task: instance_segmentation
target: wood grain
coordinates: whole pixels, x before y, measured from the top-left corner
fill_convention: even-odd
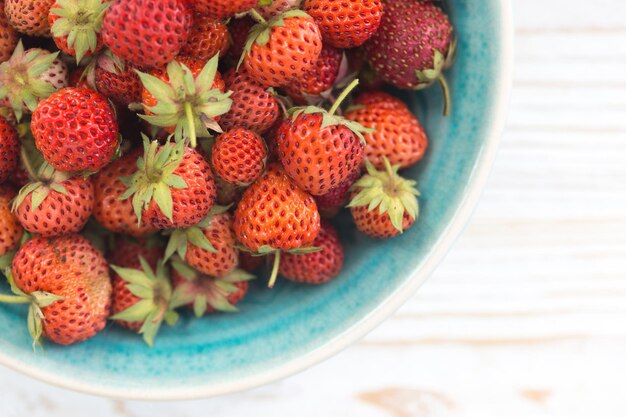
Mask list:
[[[475,217],[451,253],[421,291],[391,319],[356,345],[328,361],[301,374],[272,385],[236,395],[206,401],[151,404],[100,399],[52,388],[5,369],[0,370],[2,417],[62,417],[78,415],[128,417],[158,416],[261,415],[310,417],[356,415],[360,417],[555,416],[577,417],[624,415],[626,408],[622,377],[626,372],[626,195],[626,3],[622,0],[596,0],[592,2],[516,0],[516,72],[509,122],[496,165]]]

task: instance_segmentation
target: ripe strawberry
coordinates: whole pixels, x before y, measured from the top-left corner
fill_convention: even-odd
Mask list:
[[[104,17],[102,28],[102,38],[106,46],[111,49],[114,54],[140,68],[150,68],[164,66],[174,59],[187,41],[192,22],[192,13],[182,0],[115,0],[108,9]]]
[[[219,117],[230,109],[232,101],[229,97],[231,93],[224,93],[225,85],[217,69],[219,56],[215,55],[208,63],[184,57],[180,57],[168,64],[166,68],[155,69],[151,74],[138,73],[144,87],[142,95],[142,102],[147,114],[140,116],[153,125],[164,128],[170,133],[175,133],[176,140],[188,139],[192,147],[196,147],[197,137],[210,137],[209,128],[220,133]]]
[[[126,192],[127,188],[123,183],[121,179],[135,173],[137,169],[137,160],[140,155],[140,150],[130,152],[130,153],[114,161],[92,176],[92,180],[94,188],[94,208],[93,215],[100,225],[111,232],[129,235],[136,237],[142,237],[154,232],[155,228],[143,221],[140,225],[133,208],[131,198],[122,199],[118,198]]]
[[[22,188],[13,203],[13,209],[24,229],[31,233],[47,237],[67,235],[76,233],[83,229],[92,213],[94,205],[94,190],[91,181],[81,176],[71,177],[67,174],[56,171],[48,164],[43,164],[35,180]]]
[[[349,191],[352,186],[361,176],[361,170],[360,167],[352,172],[341,184],[334,188],[333,188],[326,193],[315,197],[317,205],[321,215],[328,218],[333,217],[338,213],[340,209],[344,207],[348,198]]]
[[[92,90],[81,88],[65,88],[47,98],[40,103],[33,115],[31,127],[38,148],[42,153],[44,157],[55,169],[65,172],[96,171],[107,165],[114,154],[118,144],[118,127],[114,112],[108,100],[100,94]]]
[[[385,11],[379,29],[364,46],[370,63],[381,78],[396,87],[407,89],[419,89],[427,87],[436,81],[440,83],[444,93],[445,103],[444,114],[448,114],[449,102],[449,89],[442,72],[450,65],[454,54],[455,44],[452,25],[444,12],[432,2],[409,0],[384,0]]]
[[[265,173],[246,190],[234,214],[234,229],[237,240],[253,253],[268,254],[275,253],[274,268],[270,278],[269,287],[273,286],[276,279],[281,251],[298,252],[306,252],[306,247],[311,245],[319,233],[320,219],[315,200],[308,194],[296,186],[288,177],[280,164],[271,164]]]
[[[170,272],[163,262],[158,261],[155,270],[145,258],[139,257],[139,266],[123,267],[111,264],[111,268],[115,272],[114,279],[114,291],[113,295],[114,303],[113,311],[115,314],[110,318],[118,322],[127,322],[126,327],[143,335],[143,339],[149,346],[153,346],[155,338],[164,320],[170,326],[175,324],[178,319],[178,315],[174,309],[180,297],[173,291],[170,279]],[[179,305],[185,304],[182,301]]]
[[[406,168],[421,160],[428,146],[428,138],[421,124],[404,103],[386,93],[380,92],[368,92],[357,98],[356,103],[359,107],[345,113],[344,118],[356,122],[374,130],[364,135],[366,143],[365,156],[377,169],[384,169],[384,158],[386,158],[394,165],[398,164],[402,168]]]
[[[144,135],[144,156],[137,159],[138,170],[131,176],[120,179],[129,188],[119,199],[125,199],[132,196],[132,204],[136,216],[158,229],[168,229],[192,226],[206,218],[214,204],[216,196],[216,189],[209,163],[200,152],[188,147],[182,141],[177,143],[168,142],[160,147],[157,141],[150,142]]]
[[[211,17],[215,19],[226,19],[247,11],[256,6],[258,0],[196,0],[190,2],[190,4],[198,14]]]
[[[70,72],[68,80],[68,86],[78,88],[82,88],[93,89],[89,82],[88,73],[85,67],[78,67]]]
[[[319,57],[312,68],[302,75],[297,77],[288,85],[284,89],[287,95],[293,99],[298,104],[304,104],[318,101],[319,96],[331,89],[337,80],[343,57],[342,51],[329,45],[324,45],[321,53]]]
[[[225,64],[228,68],[236,66],[242,54],[250,31],[256,23],[253,19],[246,15],[246,16],[236,19],[231,19],[228,25],[228,30],[231,40],[231,45],[224,56],[220,63]]]
[[[322,50],[322,43],[320,31],[312,18],[305,12],[293,9],[266,22],[259,15],[258,17],[261,22],[254,26],[250,33],[240,61],[254,80],[267,87],[277,87],[286,85],[295,78],[302,75],[313,67]],[[253,15],[258,13],[252,9]]]
[[[37,48],[30,49],[25,51],[21,41],[19,41],[10,59],[0,64],[0,107],[12,107],[17,120],[21,120],[23,113],[30,113],[36,109],[39,101],[47,97],[58,89],[67,86],[67,69],[64,63],[57,58],[58,53],[51,54],[47,51]]]
[[[256,8],[256,9],[264,18],[268,20],[285,12],[290,10],[299,9],[302,2],[302,0],[275,0],[271,1],[267,0],[262,0]]]
[[[336,230],[328,221],[322,221],[319,234],[313,243],[315,247],[321,248],[320,251],[311,253],[298,255],[286,253],[282,258],[279,269],[279,273],[287,279],[296,282],[307,284],[322,284],[331,280],[337,276],[342,269],[344,258],[344,250]]]
[[[4,1],[0,0],[0,63],[5,61],[9,59],[18,42],[19,38],[19,34],[11,25],[6,16],[4,10]]]
[[[233,271],[238,265],[238,251],[232,225],[232,218],[223,206],[212,211],[211,215],[196,225],[189,228],[174,230],[170,238],[165,254],[166,260],[176,253],[189,265],[202,273],[216,277],[224,277]]]
[[[18,31],[25,34],[33,36],[47,36],[50,32],[50,27],[48,21],[49,10],[56,0],[5,0],[4,10],[7,18],[13,27]]]
[[[226,25],[223,21],[209,17],[204,17],[198,16],[194,19],[192,28],[186,44],[180,51],[180,55],[192,57],[200,60],[207,61],[212,58],[217,54],[223,56],[227,51],[230,46],[230,40],[228,30]]]
[[[0,258],[17,247],[23,234],[23,229],[15,216],[11,210],[11,200],[16,196],[17,192],[11,185],[4,184],[0,186]]]
[[[85,238],[79,235],[68,235],[55,238],[36,237],[26,242],[18,251],[13,259],[12,272],[9,277],[14,294],[14,302],[30,303],[28,326],[35,345],[41,343],[41,335],[58,344],[67,345],[83,341],[94,336],[105,327],[111,304],[111,286],[107,263],[103,255]]]
[[[378,30],[383,14],[383,4],[381,0],[362,0],[356,1],[334,0],[304,0],[303,9],[313,17],[319,26],[324,40],[337,48],[353,48],[361,45],[366,41]]]
[[[339,99],[328,112],[320,108],[314,107],[300,108],[293,113],[292,117],[284,122],[278,133],[278,156],[284,167],[286,172],[296,184],[306,191],[314,195],[322,195],[341,184],[361,163],[363,159],[364,142],[362,132],[370,132],[357,123],[351,122],[334,114],[340,104],[350,91],[359,83],[355,80],[342,94]]]
[[[267,151],[266,146],[262,138],[252,131],[241,128],[230,130],[218,136],[212,148],[212,165],[216,174],[224,180],[232,184],[243,186],[248,185],[257,179],[264,170],[267,158]]]
[[[232,105],[229,111],[220,117],[220,126],[227,131],[238,127],[248,129],[260,134],[265,133],[273,124],[279,116],[279,107],[277,102],[272,93],[268,92],[263,86],[252,79],[245,69],[242,68],[238,70],[232,69],[226,73],[224,80],[226,85],[226,89],[233,92],[230,97],[232,100]]]
[[[98,57],[98,62],[95,68],[94,81],[97,91],[119,104],[126,106],[132,103],[140,103],[143,90],[143,86],[137,73],[135,68],[131,64],[125,63],[121,60],[113,55],[104,53]]]
[[[175,289],[181,293],[181,299],[189,300],[188,305],[193,308],[196,317],[202,317],[205,313],[224,312],[237,312],[235,305],[243,299],[248,290],[248,281],[254,278],[254,276],[242,270],[235,270],[220,278],[207,275],[195,270],[176,258],[172,263],[173,268],[172,281]]]
[[[75,57],[78,65],[82,58],[94,54],[101,49],[103,45],[100,33],[104,14],[110,3],[103,0],[56,0],[49,11],[48,20],[54,41],[58,48],[67,54]]]
[[[17,168],[19,159],[20,145],[18,134],[16,129],[4,118],[0,116],[0,183],[6,181],[14,172]]]
[[[419,213],[417,197],[419,193],[415,187],[416,181],[405,179],[398,175],[399,165],[391,166],[388,160],[384,158],[385,171],[378,171],[370,162],[366,161],[367,173],[353,185],[352,200],[348,206],[358,229],[370,237],[381,238],[389,238],[399,235],[412,226]]]

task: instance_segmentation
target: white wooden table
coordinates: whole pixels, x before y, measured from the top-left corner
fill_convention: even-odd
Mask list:
[[[626,409],[626,190],[626,0],[516,0],[517,62],[510,120],[493,174],[473,221],[445,261],[420,292],[392,318],[359,343],[323,364],[287,380],[245,393],[203,401],[150,404],[96,398],[48,386],[4,368],[0,369],[0,416],[5,417],[136,417],[235,416],[268,415],[289,417],[350,416],[368,417],[531,416],[624,416]]]

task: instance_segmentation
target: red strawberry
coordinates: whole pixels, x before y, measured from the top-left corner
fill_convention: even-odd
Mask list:
[[[104,0],[57,0],[51,7],[48,19],[54,41],[58,48],[67,54],[75,57],[78,65],[84,57],[94,54],[102,48],[103,44],[100,35],[104,13],[110,3]]]
[[[347,201],[350,188],[361,176],[361,170],[360,167],[353,171],[341,184],[334,188],[333,188],[326,193],[315,197],[317,205],[321,215],[325,217],[334,217],[340,209],[344,207]]]
[[[4,1],[0,0],[0,63],[5,61],[9,59],[19,40],[19,35],[15,29],[11,25],[6,16],[4,10]]]
[[[99,57],[95,70],[94,81],[96,88],[99,92],[117,103],[127,106],[132,103],[140,103],[143,90],[143,86],[137,73],[135,67],[131,64],[125,63],[114,56],[103,54]]]
[[[362,0],[356,1],[334,0],[304,0],[303,9],[315,19],[320,28],[324,41],[338,48],[353,48],[361,45],[366,41],[378,30],[383,14],[383,4],[381,0]]]
[[[256,23],[253,19],[246,15],[244,17],[236,19],[232,19],[228,25],[228,29],[231,40],[231,46],[227,51],[221,63],[225,63],[229,67],[236,66],[242,54],[250,31]]]
[[[200,273],[179,260],[175,260],[171,263],[173,267],[172,280],[174,287],[181,295],[181,299],[190,300],[188,305],[193,308],[196,317],[202,317],[205,313],[224,312],[237,312],[235,305],[243,299],[248,290],[248,281],[255,277],[245,271],[235,270],[223,277],[218,278]]]
[[[319,29],[312,18],[301,10],[289,11],[266,22],[259,16],[261,22],[254,26],[247,41],[241,61],[252,78],[266,87],[277,87],[286,85],[296,77],[301,76],[313,67],[321,52],[322,48],[321,35]],[[253,14],[259,14],[253,10]]]
[[[306,284],[322,284],[327,282],[336,277],[342,269],[344,258],[344,250],[337,233],[334,227],[328,221],[322,221],[319,234],[313,243],[315,247],[321,248],[321,251],[305,254],[297,255],[288,253],[284,254],[279,267],[279,273],[289,280]]]
[[[303,249],[311,245],[319,232],[320,220],[315,201],[311,196],[296,186],[289,178],[279,164],[271,164],[265,173],[246,190],[234,214],[234,229],[237,239],[249,250],[256,253],[265,254],[275,253],[275,263],[269,285],[273,286],[275,281],[280,261],[280,251],[307,251]]]
[[[304,74],[295,78],[295,79],[283,89],[296,103],[301,104],[310,103],[312,98],[316,98],[326,91],[331,90],[337,79],[342,62],[343,56],[342,51],[333,47],[325,44],[320,55],[313,67]]]
[[[31,182],[21,189],[13,204],[13,209],[24,229],[31,233],[47,237],[59,236],[77,233],[82,230],[91,215],[94,205],[94,191],[91,181],[81,176],[71,177],[65,173],[57,172],[48,164],[44,164],[41,168],[35,182]]]
[[[247,185],[253,182],[260,176],[264,169],[267,158],[267,151],[266,146],[262,138],[252,131],[240,128],[231,130],[218,136],[212,148],[212,165],[216,174],[229,183],[239,185]]]
[[[260,1],[259,4],[264,4],[271,3],[264,6],[257,6],[256,9],[264,18],[268,20],[285,12],[291,10],[300,8],[300,4],[302,3],[302,0],[275,0],[271,1]]]
[[[196,225],[189,228],[174,230],[170,238],[165,254],[165,259],[169,259],[175,252],[189,265],[202,273],[216,277],[226,276],[236,268],[238,263],[238,251],[232,225],[232,216],[225,212],[225,207],[219,210],[214,210],[209,217]]]
[[[132,198],[133,208],[137,217],[159,229],[168,229],[192,226],[206,218],[214,204],[216,196],[215,185],[209,163],[202,154],[192,148],[185,147],[184,142],[173,143],[169,142],[161,146],[157,141],[150,142],[144,135],[144,156],[137,160],[138,169],[132,176],[121,179],[129,189],[119,199]]]
[[[211,17],[215,19],[226,19],[247,11],[256,6],[258,0],[196,0],[190,2],[190,4],[198,14]]]
[[[86,67],[78,67],[71,72],[70,71],[68,86],[78,88],[82,88],[93,89],[93,87],[89,84],[89,80],[86,71]]]
[[[66,88],[52,95],[40,103],[33,115],[31,127],[38,149],[43,153],[44,157],[55,169],[65,172],[96,171],[108,164],[118,145],[118,127],[114,112],[106,98],[100,94],[92,90],[81,88]]]
[[[227,131],[238,127],[248,129],[260,134],[265,133],[273,124],[279,116],[279,107],[277,102],[272,93],[268,92],[263,86],[252,79],[242,67],[239,71],[232,69],[225,75],[224,80],[226,84],[226,89],[233,92],[230,98],[232,99],[232,105],[229,111],[220,117],[220,126]]]
[[[386,158],[394,165],[398,164],[402,168],[406,168],[421,160],[428,146],[428,138],[423,128],[417,119],[411,112],[404,103],[386,93],[380,92],[365,93],[356,100],[358,107],[344,114],[344,118],[356,122],[374,130],[365,134],[366,145],[365,150],[366,158],[378,169],[384,169],[384,158]]]
[[[218,124],[219,116],[229,111],[232,101],[229,97],[230,93],[224,94],[225,85],[218,71],[218,55],[206,63],[186,57],[180,57],[168,64],[167,68],[156,69],[151,74],[139,73],[140,78],[144,86],[142,101],[147,114],[141,117],[153,125],[164,128],[170,133],[175,133],[176,140],[188,139],[192,147],[196,147],[196,137],[210,137],[209,129],[220,132],[221,128]]]
[[[182,0],[115,0],[109,8],[104,18],[102,26],[102,37],[105,45],[111,49],[114,54],[140,68],[152,68],[166,65],[175,58],[187,41],[192,23],[192,14]]]
[[[391,166],[388,160],[384,159],[385,171],[377,171],[368,160],[366,164],[368,173],[353,185],[353,198],[349,205],[353,218],[358,229],[369,236],[377,238],[389,238],[399,235],[412,226],[419,213],[417,197],[419,193],[415,187],[415,181],[405,179],[397,174],[400,165]]]
[[[314,195],[322,195],[341,184],[362,162],[364,146],[362,132],[368,131],[357,123],[349,122],[345,119],[334,114],[342,101],[357,84],[356,80],[343,92],[341,97],[333,106],[329,112],[317,107],[302,108],[294,112],[292,118],[286,120],[278,132],[278,155],[287,173],[293,180],[297,184],[306,191]]]
[[[197,16],[194,20],[186,45],[181,49],[180,54],[202,60],[207,61],[219,53],[220,57],[224,55],[230,46],[230,40],[227,27],[222,21],[214,18]]]
[[[26,242],[18,251],[13,259],[12,274],[12,288],[16,296],[14,303],[19,300],[30,304],[28,326],[35,344],[39,344],[42,335],[56,343],[66,345],[81,342],[94,336],[105,327],[111,304],[111,286],[107,263],[103,255],[85,238],[79,235],[70,235],[56,238],[36,237]]]
[[[56,0],[5,0],[4,10],[7,18],[11,24],[17,31],[33,36],[47,36],[50,32],[50,27],[48,21],[49,10]]]
[[[5,118],[0,117],[0,183],[4,182],[17,169],[20,149],[20,144],[17,131]]]
[[[446,14],[432,2],[409,0],[384,0],[385,12],[379,29],[365,45],[369,61],[374,69],[383,80],[398,88],[417,89],[424,88],[438,81],[443,88],[445,100],[444,114],[448,114],[449,93],[448,85],[442,73],[451,63],[455,48],[453,28]]]
[[[137,160],[141,153],[138,149],[112,162],[92,177],[95,201],[93,215],[100,225],[111,232],[124,234],[139,237],[145,236],[156,231],[151,225],[144,222],[140,224],[133,208],[131,198],[122,199],[118,198],[126,192],[127,188],[120,179],[133,175],[137,170]]]
[[[11,210],[11,202],[17,193],[15,189],[9,185],[4,184],[0,186],[0,257],[6,254],[16,248],[23,234],[23,229],[15,216]]]

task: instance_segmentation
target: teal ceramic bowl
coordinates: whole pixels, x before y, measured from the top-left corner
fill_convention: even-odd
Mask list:
[[[25,322],[25,310],[19,306],[0,306],[0,363],[38,379],[72,389],[99,395],[140,399],[179,399],[205,397],[238,391],[274,381],[304,369],[331,356],[363,336],[398,308],[426,279],[451,246],[470,216],[491,167],[504,122],[511,76],[512,46],[512,22],[509,2],[505,0],[448,0],[448,7],[459,37],[458,60],[449,75],[454,105],[449,119],[441,116],[442,101],[439,89],[402,95],[422,120],[432,140],[426,159],[406,174],[418,180],[421,193],[421,216],[415,227],[400,237],[382,243],[360,236],[346,220],[342,232],[347,251],[345,269],[336,281],[318,288],[299,286],[282,281],[271,291],[263,288],[263,282],[258,282],[235,315],[221,314],[198,320],[185,317],[173,328],[163,328],[153,349],[149,349],[139,337],[111,325],[92,340],[70,347],[61,347],[48,343],[45,353],[33,353]]]

